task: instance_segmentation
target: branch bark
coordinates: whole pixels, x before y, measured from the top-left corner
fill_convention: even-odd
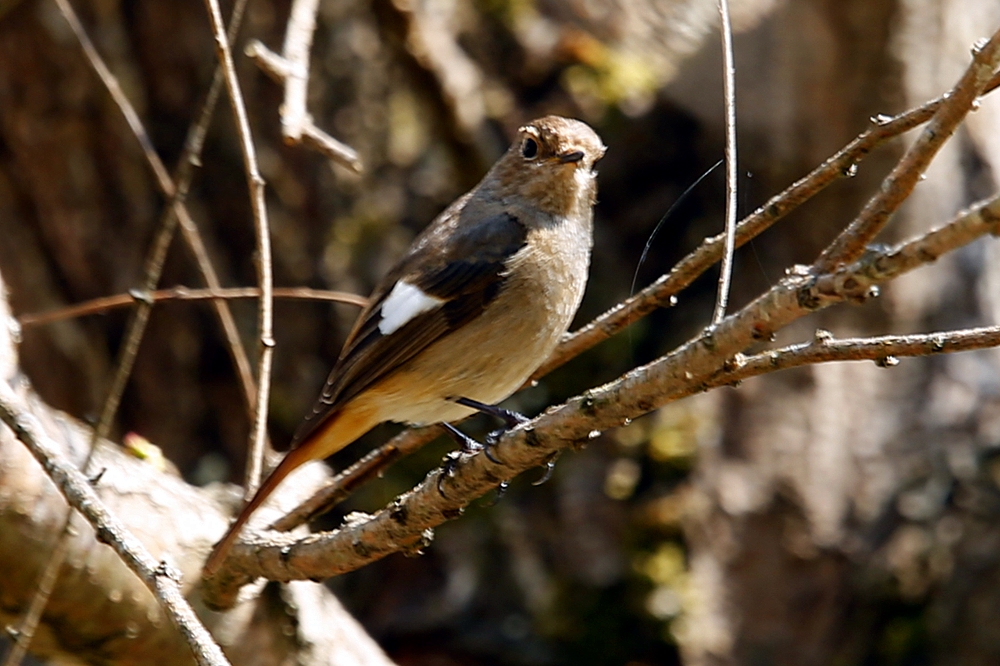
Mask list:
[[[851,177],[860,161],[877,147],[931,119],[949,98],[947,94],[893,118],[881,117],[871,119],[874,125],[810,173],[773,197],[736,226],[735,247],[741,247],[840,178]],[[705,240],[670,271],[635,295],[615,306],[585,326],[567,335],[553,354],[532,376],[528,384],[539,379],[576,356],[608,339],[658,308],[672,306],[678,294],[724,257],[727,234],[722,233]],[[378,474],[393,462],[414,452],[442,434],[441,428],[433,426],[406,430],[335,476],[319,492],[289,514],[273,524],[270,528],[282,531],[292,529],[321,514],[347,497],[354,488]],[[1000,84],[1000,71],[992,76],[983,89],[983,94],[994,91]]]
[[[5,572],[0,585],[5,602],[0,617],[4,622],[29,603],[37,576],[61,530],[67,506],[60,491],[47,478],[54,477],[98,526],[96,531],[85,521],[69,535],[66,561],[31,648],[37,656],[108,663],[191,664],[191,646],[168,620],[155,594],[166,598],[198,641],[206,663],[226,663],[199,627],[204,622],[231,661],[246,666],[291,662],[313,665],[348,662],[374,666],[388,666],[392,663],[324,586],[308,582],[297,583],[281,593],[261,593],[258,586],[228,613],[209,613],[201,606],[198,582],[202,561],[228,523],[228,516],[240,499],[233,492],[217,488],[197,489],[174,475],[126,453],[105,440],[98,440],[91,468],[99,471],[99,479],[92,483],[76,469],[86,455],[92,431],[42,403],[19,373],[16,343],[18,327],[9,312],[0,279],[0,397],[6,422],[13,423],[23,438],[33,440],[33,453],[46,462],[44,470],[5,424],[0,426],[0,568]],[[265,509],[264,521],[284,513],[307,495],[327,476],[323,465],[311,465],[296,480],[296,489]],[[201,619],[196,620],[181,595],[187,598]],[[127,569],[123,560],[138,570],[138,576]],[[287,634],[290,619],[295,631]]]
[[[197,663],[203,666],[221,666],[229,663],[216,643],[181,594],[182,574],[165,559],[156,560],[149,552],[106,507],[90,485],[98,481],[88,479],[59,455],[57,446],[43,434],[40,423],[18,404],[18,400],[11,387],[5,383],[0,383],[0,418],[25,445],[55,483],[72,507],[81,513],[95,530],[97,540],[112,547],[126,565],[138,576],[157,599],[189,645]]]
[[[204,583],[206,599],[211,607],[227,608],[235,600],[238,589],[260,575],[270,580],[321,579],[350,571],[393,552],[419,550],[432,536],[431,529],[460,515],[470,502],[524,471],[543,464],[559,451],[584,444],[588,439],[675,400],[710,387],[709,381],[741,352],[797,319],[839,303],[858,303],[878,295],[878,285],[932,261],[987,234],[1000,234],[1000,198],[993,198],[966,211],[942,227],[891,249],[872,249],[863,259],[828,273],[815,274],[807,268],[794,273],[736,313],[659,360],[637,369],[606,385],[587,392],[506,433],[492,452],[501,464],[494,463],[483,453],[461,455],[449,477],[441,478],[442,470],[433,470],[422,483],[371,517],[352,514],[353,519],[340,529],[299,539],[289,534],[250,535],[234,547],[225,568]]]

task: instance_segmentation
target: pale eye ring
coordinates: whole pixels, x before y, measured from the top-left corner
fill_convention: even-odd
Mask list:
[[[536,158],[539,152],[538,143],[531,137],[525,139],[521,151],[523,157],[530,160]]]

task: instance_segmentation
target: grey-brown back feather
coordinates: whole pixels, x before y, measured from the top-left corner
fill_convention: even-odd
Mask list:
[[[480,315],[503,287],[506,261],[524,247],[528,230],[517,218],[505,213],[474,221],[462,218],[468,197],[464,197],[441,214],[416,240],[409,251],[378,285],[366,309],[362,311],[324,388],[310,415],[296,433],[292,444],[300,444],[347,402],[392,373],[436,341],[462,327]],[[441,307],[419,315],[388,335],[383,335],[379,328],[382,317],[382,308],[388,295],[400,279],[445,302]]]

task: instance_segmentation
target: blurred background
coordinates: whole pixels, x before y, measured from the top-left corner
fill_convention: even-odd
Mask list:
[[[423,558],[395,556],[329,583],[395,660],[407,665],[716,664],[994,664],[1000,655],[1000,355],[986,352],[916,360],[886,370],[871,364],[842,364],[788,371],[672,404],[561,458],[551,481],[537,488],[521,477],[494,507],[485,499],[442,529]],[[317,125],[360,151],[366,171],[359,177],[311,152],[281,145],[278,110],[283,92],[242,56],[237,62],[267,188],[277,285],[341,289],[365,295],[418,231],[452,200],[475,184],[524,121],[550,113],[579,117],[596,127],[610,149],[601,163],[593,264],[579,326],[651,281],[723,225],[723,169],[713,172],[664,219],[684,191],[723,155],[721,61],[716,0],[327,0],[322,3],[312,57],[309,106]],[[50,0],[0,0],[0,267],[15,314],[33,313],[135,288],[164,204],[132,136]],[[732,0],[736,48],[741,213],[748,213],[863,131],[877,113],[896,113],[947,91],[968,64],[970,45],[1000,27],[1000,6],[990,0]],[[159,445],[191,483],[241,479],[249,425],[231,361],[208,304],[172,303],[156,307],[115,427],[115,439],[133,431]],[[204,7],[198,0],[90,0],[75,3],[93,39],[142,117],[164,162],[174,164],[210,81],[215,59]],[[818,327],[842,336],[923,331],[996,323],[1000,299],[1000,250],[985,239],[890,286],[866,306],[834,308],[780,333],[777,344],[808,339]],[[737,254],[733,306],[745,303],[797,263],[808,263],[858,211],[905,146],[900,140],[868,156],[858,169]],[[48,402],[86,421],[99,414],[128,317],[120,311],[23,330],[23,367]],[[708,275],[663,309],[512,399],[511,405],[530,415],[661,355],[700,330],[711,318],[716,274]],[[314,399],[356,314],[350,306],[288,301],[277,304],[271,437],[282,449]],[[218,111],[189,203],[224,286],[255,285],[253,230],[240,154],[226,104]],[[886,243],[927,229],[996,189],[1000,154],[1000,104],[988,98],[952,139],[885,236]],[[451,443],[438,441],[395,467],[321,522],[330,528],[348,511],[378,509],[437,465]],[[289,10],[288,0],[252,0],[236,52],[252,37],[279,51]],[[161,285],[203,286],[185,244],[175,239]],[[399,429],[384,425],[331,461],[339,469]],[[255,305],[232,303],[245,344],[254,349]],[[473,421],[468,430],[481,435],[495,424]]]

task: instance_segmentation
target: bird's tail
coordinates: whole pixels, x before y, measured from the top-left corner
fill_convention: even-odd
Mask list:
[[[236,519],[222,538],[216,545],[206,562],[204,568],[205,575],[211,576],[218,570],[243,527],[255,511],[271,494],[285,477],[299,466],[312,459],[306,447],[300,447],[290,451],[265,480],[249,502],[242,509]]]
[[[218,571],[241,530],[254,512],[273,492],[287,475],[303,464],[311,460],[325,458],[343,448],[365,433],[379,421],[374,410],[365,401],[354,401],[326,419],[326,423],[312,433],[295,448],[291,450],[265,480],[253,497],[243,508],[230,528],[214,548],[204,567],[204,575],[211,576]]]

